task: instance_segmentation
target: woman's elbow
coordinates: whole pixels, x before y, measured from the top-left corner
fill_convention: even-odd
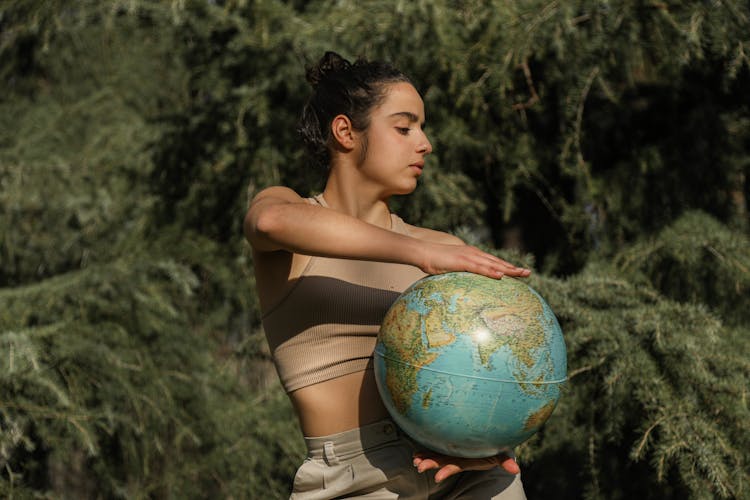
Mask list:
[[[272,250],[274,237],[280,231],[282,218],[277,206],[268,206],[256,211],[251,208],[246,214],[244,222],[244,230],[245,236],[249,243],[255,248],[259,250]]]

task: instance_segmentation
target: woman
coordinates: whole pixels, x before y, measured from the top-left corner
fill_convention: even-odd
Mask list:
[[[306,75],[315,90],[304,110],[299,130],[313,157],[329,169],[325,190],[309,200],[282,186],[265,189],[252,200],[245,222],[245,234],[251,245],[264,327],[280,378],[296,410],[308,449],[308,458],[296,473],[291,499],[357,498],[525,498],[517,464],[510,456],[466,459],[438,455],[421,449],[395,427],[380,399],[372,370],[372,355],[380,322],[391,303],[407,286],[427,274],[467,271],[501,279],[503,275],[524,277],[530,274],[449,234],[409,225],[388,210],[389,197],[413,192],[432,147],[423,129],[425,117],[422,98],[404,74],[387,64],[360,60],[352,64],[330,51]]]

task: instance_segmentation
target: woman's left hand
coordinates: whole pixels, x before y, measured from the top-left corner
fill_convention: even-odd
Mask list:
[[[439,469],[435,476],[436,482],[439,482],[459,472],[471,470],[488,470],[498,466],[502,468],[507,472],[511,474],[518,474],[520,470],[519,466],[513,458],[505,454],[484,458],[466,458],[454,457],[430,452],[428,453],[418,453],[414,455],[414,464],[420,473],[432,469]]]

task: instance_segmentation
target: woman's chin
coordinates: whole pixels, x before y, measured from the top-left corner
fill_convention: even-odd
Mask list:
[[[402,195],[407,195],[413,193],[416,189],[418,185],[417,179],[415,178],[412,182],[408,183],[405,183],[402,187],[401,185],[400,189],[397,194]]]

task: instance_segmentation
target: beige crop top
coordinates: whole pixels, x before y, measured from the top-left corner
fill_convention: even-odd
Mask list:
[[[410,265],[319,257],[313,257],[285,297],[262,316],[263,326],[281,382],[287,392],[348,374],[372,368],[372,357],[380,324],[389,307],[408,286],[426,275],[418,268]],[[391,230],[403,234],[408,234],[408,228],[400,217],[391,214]],[[313,204],[326,205],[322,195],[307,200]]]

